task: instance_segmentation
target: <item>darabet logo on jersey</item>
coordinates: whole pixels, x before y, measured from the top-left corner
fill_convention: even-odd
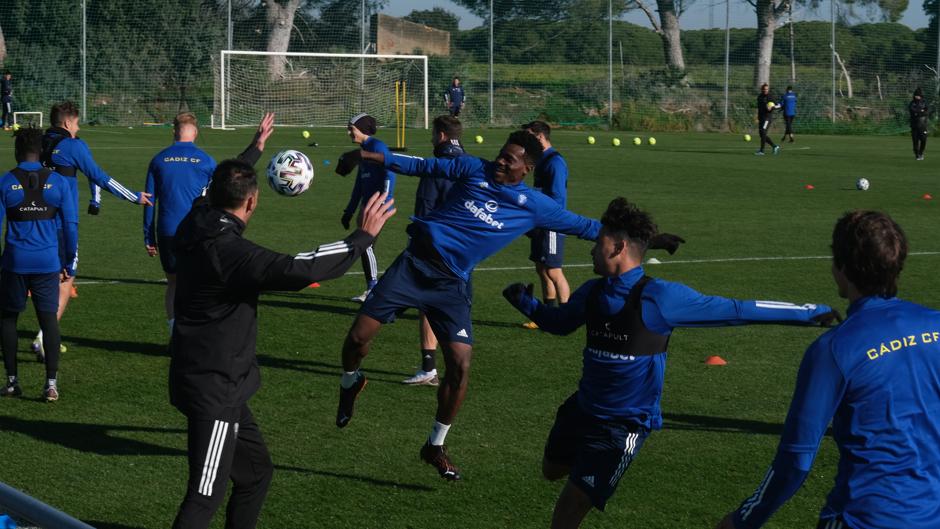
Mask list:
[[[500,230],[503,229],[503,223],[494,219],[492,213],[499,209],[495,201],[488,201],[484,207],[479,206],[472,200],[466,200],[463,206],[475,217],[479,219],[488,225]],[[491,203],[493,209],[490,211]]]

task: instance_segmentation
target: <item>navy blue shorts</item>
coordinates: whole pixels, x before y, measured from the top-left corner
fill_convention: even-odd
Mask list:
[[[162,268],[166,274],[176,274],[177,266],[177,261],[175,253],[175,236],[168,236],[158,235],[158,256],[159,256]]]
[[[547,268],[562,268],[563,264],[564,244],[565,235],[553,231],[538,229],[531,239],[529,259],[533,262],[544,265]]]
[[[472,344],[471,302],[472,296],[472,285],[452,273],[441,270],[430,263],[413,255],[406,249],[392,264],[381,277],[361,307],[360,313],[375,319],[383,324],[393,322],[397,316],[409,308],[415,308],[425,313],[432,329],[439,341]]]
[[[59,259],[60,263],[65,263],[67,258],[64,231],[60,229],[57,233],[58,237],[58,245]],[[76,254],[75,258],[72,263],[73,277],[77,274],[78,260],[78,253],[76,248]]]
[[[544,451],[545,461],[570,467],[569,480],[589,496],[595,508],[603,511],[607,501],[614,493],[621,478],[642,446],[650,432],[644,427],[631,422],[600,419],[584,412],[578,403],[577,391],[558,408],[555,422],[549,434]]]
[[[27,291],[31,292],[33,303],[38,312],[57,312],[58,308],[60,277],[59,273],[31,274],[20,274],[4,270],[0,274],[0,309],[11,312],[22,312],[26,309]]]

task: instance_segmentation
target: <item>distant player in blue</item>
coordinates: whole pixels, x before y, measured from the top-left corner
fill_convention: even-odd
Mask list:
[[[456,181],[445,203],[425,217],[414,217],[407,231],[411,238],[409,246],[388,269],[362,307],[345,340],[342,357],[343,369],[336,425],[344,428],[351,420],[355,400],[367,382],[359,368],[381,326],[392,321],[407,308],[417,308],[427,315],[430,326],[441,343],[446,370],[438,391],[438,405],[432,432],[420,453],[422,459],[436,468],[446,480],[460,480],[459,471],[451,461],[444,446],[445,437],[466,396],[472,352],[473,334],[471,319],[472,288],[470,278],[476,265],[534,228],[546,228],[593,241],[600,229],[600,222],[567,211],[545,195],[526,186],[523,181],[542,154],[542,146],[533,135],[521,130],[511,134],[494,162],[468,156],[447,159],[361,152],[363,160],[379,163],[401,174],[446,178]],[[673,252],[678,244],[674,236],[658,235],[659,247],[669,247]]]
[[[353,217],[358,207],[360,214],[357,223],[361,220],[362,208],[374,193],[388,193],[388,199],[393,198],[395,174],[376,164],[360,163],[350,198],[341,219],[344,229],[349,229]],[[377,130],[377,124],[374,117],[362,113],[354,116],[348,121],[347,132],[351,140],[360,146],[362,150],[388,155],[389,151],[385,143],[373,137]],[[362,256],[362,263],[366,281],[366,289],[361,295],[353,297],[352,301],[364,302],[369,293],[378,281],[378,267],[373,243]]]
[[[583,368],[578,390],[560,406],[546,444],[542,468],[547,480],[569,478],[555,506],[551,527],[555,529],[577,528],[593,506],[601,511],[651,431],[662,427],[660,406],[669,338],[676,327],[703,327],[741,325],[752,323],[782,323],[804,325],[830,324],[839,316],[825,305],[796,305],[780,302],[746,301],[703,295],[684,285],[647,277],[641,265],[656,228],[650,216],[623,198],[613,200],[602,217],[600,233],[591,252],[595,273],[602,277],[583,284],[565,305],[552,308],[533,299],[531,285],[515,284],[506,288],[503,295],[524,314],[534,320],[543,331],[565,336],[586,325],[586,344],[583,350]]]
[[[185,111],[174,118],[174,143],[155,155],[149,165],[145,188],[155,206],[144,207],[143,224],[145,248],[150,257],[158,256],[167,279],[167,288],[165,294],[165,307],[169,328],[172,333],[174,318],[174,305],[176,285],[176,266],[175,235],[179,224],[192,208],[193,201],[205,192],[216,166],[215,159],[194,144],[198,134],[198,121],[195,115]],[[264,149],[265,141],[273,131],[274,114],[269,113],[264,116],[253,140],[239,158],[253,166]],[[155,208],[158,214],[155,230],[154,221]]]
[[[444,115],[433,119],[431,141],[434,148],[434,157],[452,159],[466,154],[460,140],[463,130],[461,122],[455,117]],[[436,366],[435,352],[438,346],[438,342],[425,314],[420,312],[421,368],[411,377],[402,382],[411,385],[426,385],[437,386],[439,382]],[[444,178],[425,177],[420,179],[416,194],[414,217],[424,217],[443,205],[453,186],[454,181]]]
[[[793,122],[796,116],[797,96],[792,86],[787,86],[786,91],[783,95],[779,104],[782,108],[786,128],[781,143],[789,137],[789,142],[794,143],[793,128]]]
[[[540,280],[543,303],[552,306],[567,303],[570,296],[570,286],[562,270],[564,255],[564,243],[565,235],[554,231],[537,229],[530,233],[530,251],[529,260],[533,262]],[[550,139],[551,127],[543,121],[534,121],[522,126],[523,129],[535,135],[542,144],[544,151],[534,170],[534,187],[554,200],[563,208],[567,208],[567,192],[568,170],[567,164],[563,157],[552,145]],[[534,322],[528,322],[522,325],[530,330],[539,328]]]
[[[465,105],[465,93],[460,80],[456,75],[452,81],[452,83],[445,92],[444,97],[445,106],[452,117],[459,117],[460,113],[463,109]]]
[[[10,130],[13,124],[13,113],[12,108],[13,96],[12,75],[9,71],[5,71],[0,79],[0,106],[2,106],[2,116],[0,116],[0,123],[2,123],[3,130]]]
[[[89,214],[98,215],[100,203],[100,194],[98,187],[106,189],[119,198],[135,204],[150,205],[149,194],[133,192],[108,175],[96,164],[86,143],[77,137],[79,130],[79,109],[74,103],[67,101],[53,105],[50,114],[51,127],[46,131],[43,140],[42,164],[67,178],[74,200],[78,209],[78,185],[77,174],[79,170],[88,178],[91,189],[91,198],[88,209]],[[72,293],[75,276],[73,275],[60,285],[60,290],[57,317],[60,321]],[[33,343],[33,348],[40,354],[44,354],[41,330]],[[77,272],[77,253],[71,269]]]
[[[0,338],[8,382],[2,390],[2,396],[18,396],[22,394],[17,373],[17,322],[19,314],[26,309],[27,292],[31,293],[40,327],[44,332],[46,377],[42,398],[47,401],[58,400],[57,374],[59,358],[60,332],[56,317],[60,282],[74,274],[73,264],[77,250],[77,206],[66,178],[41,165],[42,131],[30,128],[17,131],[15,139],[15,156],[18,163],[16,168],[0,177],[0,219],[6,214],[7,225],[0,272]],[[63,232],[64,252],[60,258],[59,229]]]
[[[775,459],[756,492],[718,525],[725,529],[760,528],[800,487],[810,471],[821,440],[830,424],[840,457],[834,485],[826,500],[817,527],[821,529],[940,529],[940,312],[897,298],[897,283],[909,248],[904,232],[888,215],[873,211],[854,211],[837,220],[832,237],[832,272],[840,296],[850,300],[846,321],[819,338],[807,349],[799,369],[794,394]]]

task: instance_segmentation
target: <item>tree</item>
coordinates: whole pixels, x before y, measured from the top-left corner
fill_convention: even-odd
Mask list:
[[[453,33],[458,32],[459,19],[456,15],[440,7],[435,7],[434,9],[428,10],[414,10],[403,18],[406,20]]]
[[[0,66],[2,66],[6,58],[7,52],[5,41],[3,34],[2,27],[0,27]]]
[[[686,83],[684,74],[685,70],[684,58],[681,43],[679,18],[684,8],[682,0],[657,0],[657,7],[659,14],[659,23],[655,19],[650,9],[640,0],[634,0],[639,8],[646,14],[654,31],[659,35],[662,40],[665,63],[669,68],[682,73],[682,83]]]
[[[271,52],[287,52],[289,47],[291,34],[294,26],[294,18],[297,10],[300,6],[302,0],[267,0],[267,23],[269,31],[266,51]],[[271,80],[276,80],[284,77],[286,57],[282,55],[271,55],[267,57],[268,75]]]

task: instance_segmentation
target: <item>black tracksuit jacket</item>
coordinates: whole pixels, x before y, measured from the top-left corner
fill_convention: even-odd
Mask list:
[[[321,246],[317,250],[292,256],[271,251],[243,238],[244,222],[224,210],[213,208],[198,201],[179,226],[175,241],[178,267],[175,306],[175,323],[170,344],[171,359],[169,379],[170,402],[190,418],[212,418],[236,421],[241,408],[260,387],[260,375],[256,356],[257,308],[259,294],[264,291],[299,290],[314,282],[339,277],[353,264],[373,241],[373,237],[359,229],[342,241]]]

